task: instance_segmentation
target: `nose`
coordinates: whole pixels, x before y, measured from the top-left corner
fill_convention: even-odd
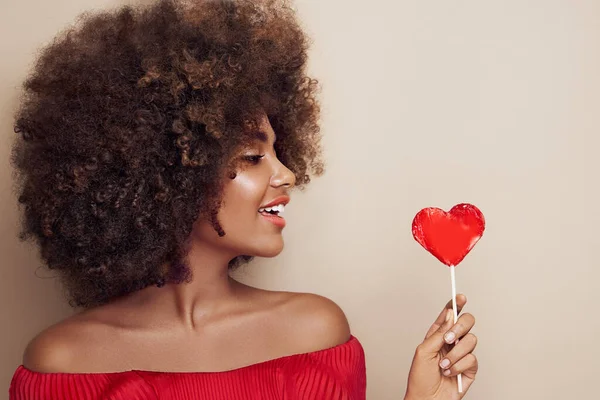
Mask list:
[[[277,159],[277,165],[274,173],[271,178],[271,186],[276,187],[284,186],[290,189],[295,186],[296,182],[296,178],[294,173],[282,163]]]

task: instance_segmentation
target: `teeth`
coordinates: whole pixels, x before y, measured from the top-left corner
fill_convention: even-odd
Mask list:
[[[278,213],[280,214],[284,212],[285,206],[282,204],[277,205],[272,207],[261,208],[257,211],[262,212],[269,212],[273,211]]]

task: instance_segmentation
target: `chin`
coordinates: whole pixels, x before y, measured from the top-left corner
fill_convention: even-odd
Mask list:
[[[274,238],[269,241],[263,245],[257,246],[253,249],[253,254],[259,257],[267,258],[271,258],[276,256],[280,254],[283,250],[284,246],[283,240],[280,236],[280,238]]]

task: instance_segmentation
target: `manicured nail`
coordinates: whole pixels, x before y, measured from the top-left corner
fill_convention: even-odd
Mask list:
[[[450,361],[448,359],[444,359],[440,364],[441,368],[446,368],[450,365]]]
[[[455,337],[455,333],[450,331],[445,334],[445,338],[446,342],[450,344],[451,343],[454,341]]]
[[[452,370],[447,369],[449,370],[444,370],[443,373],[443,375],[448,376],[450,375],[451,371]]]

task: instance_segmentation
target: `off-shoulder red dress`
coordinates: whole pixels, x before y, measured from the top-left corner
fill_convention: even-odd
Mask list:
[[[9,400],[150,400],[154,399],[169,400],[259,400],[364,400],[366,396],[366,371],[364,350],[356,337],[352,336],[347,342],[325,350],[282,357],[228,371],[218,372],[165,372],[136,370],[106,373],[48,373],[34,372],[20,365],[13,376],[9,391]]]

